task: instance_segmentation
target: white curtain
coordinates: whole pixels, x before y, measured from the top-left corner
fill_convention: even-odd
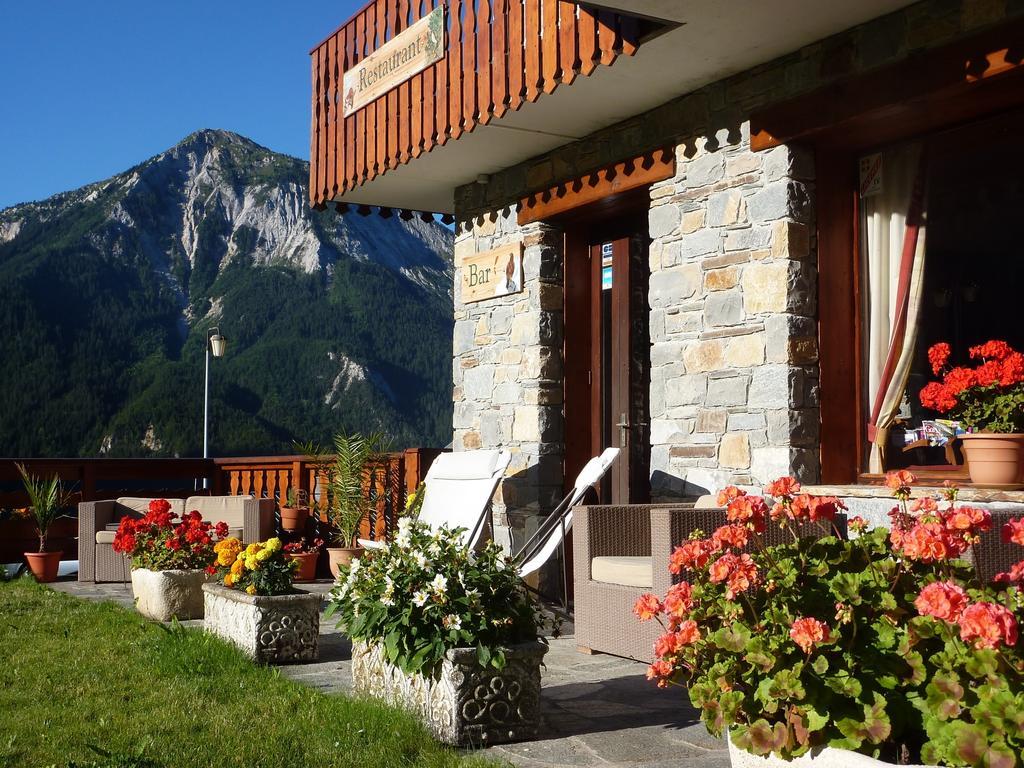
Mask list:
[[[882,153],[882,190],[862,200],[862,239],[866,277],[865,306],[867,355],[868,411],[871,416],[868,438],[872,441],[869,471],[879,473],[884,471],[884,454],[889,430],[899,411],[914,355],[920,316],[925,264],[925,243],[922,151],[920,145],[909,145]]]

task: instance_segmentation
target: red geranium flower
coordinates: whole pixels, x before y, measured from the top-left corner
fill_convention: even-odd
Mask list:
[[[969,348],[969,354],[972,359],[982,358],[982,359],[1002,361],[1015,351],[1005,341],[997,340],[992,340],[980,345]]]
[[[940,342],[929,348],[927,355],[934,375],[938,375],[948,362],[951,352],[950,344],[944,342]]]
[[[806,654],[810,654],[816,644],[828,641],[830,635],[828,626],[813,617],[803,617],[794,621],[790,630],[790,636],[794,641]]]
[[[660,601],[656,595],[649,593],[644,593],[635,602],[633,610],[634,614],[642,621],[646,621],[651,619],[662,611],[662,606]]]
[[[1012,646],[1016,645],[1018,635],[1016,621],[1012,613],[1002,605],[988,602],[979,602],[971,605],[965,609],[959,619],[960,633],[961,639],[967,642],[973,641],[976,648],[996,649],[1001,644]]]
[[[915,606],[922,615],[931,616],[952,623],[957,622],[969,602],[968,594],[959,586],[951,582],[933,582],[922,589],[915,601]]]
[[[1004,543],[1013,543],[1024,546],[1024,517],[1011,519],[1003,525],[1001,532],[1001,538]]]

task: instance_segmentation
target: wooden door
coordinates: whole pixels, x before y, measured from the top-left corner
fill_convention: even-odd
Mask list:
[[[647,231],[622,225],[605,231],[607,236],[599,236],[590,228],[567,239],[566,290],[566,436],[567,479],[570,483],[585,460],[608,447],[618,447],[622,451],[601,486],[602,503],[640,503],[648,500],[650,451],[649,426],[650,349],[647,296],[648,278]]]

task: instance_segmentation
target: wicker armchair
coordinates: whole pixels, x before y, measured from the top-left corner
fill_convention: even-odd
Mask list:
[[[980,580],[984,583],[990,582],[996,574],[1009,571],[1011,566],[1024,558],[1024,549],[1014,544],[1003,542],[1001,536],[1002,527],[1012,518],[1020,518],[1020,510],[990,509],[992,524],[991,530],[980,535],[980,541],[968,552],[966,557],[974,566]]]
[[[708,535],[727,521],[725,509],[706,508],[705,503],[696,505],[637,505],[580,507],[574,525],[575,636],[579,650],[586,652],[601,652],[647,662],[653,661],[652,645],[663,630],[657,622],[640,623],[631,612],[636,598],[647,591],[663,596],[674,580],[668,569],[671,551],[698,529]],[[764,541],[771,545],[786,542],[788,534],[770,525],[764,534]],[[839,514],[835,522],[841,533],[846,534],[846,516]],[[807,535],[824,535],[825,531],[817,526],[808,526]]]
[[[79,568],[78,581],[83,582],[120,582],[128,580],[130,572],[129,559],[113,551],[113,539],[121,519],[127,516],[142,517],[152,499],[123,497],[115,500],[84,502],[79,504]],[[172,512],[180,516],[185,511],[198,510],[206,520],[227,522],[230,528],[229,535],[235,536],[248,543],[270,537],[274,531],[274,515],[275,503],[273,499],[256,499],[250,496],[229,496],[213,497],[195,496],[188,499],[168,499]]]

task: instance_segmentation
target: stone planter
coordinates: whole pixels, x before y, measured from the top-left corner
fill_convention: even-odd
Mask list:
[[[143,616],[159,621],[198,619],[203,618],[203,596],[201,588],[209,577],[203,569],[154,571],[147,569],[131,569],[131,580],[137,609]]]
[[[205,609],[204,627],[208,631],[234,643],[256,661],[267,663],[283,663],[313,661],[318,660],[318,642],[321,596],[297,590],[287,594],[270,596],[251,596],[239,590],[230,589],[220,584],[209,583],[202,586]]]
[[[543,643],[531,643],[515,646],[505,651],[508,662],[504,670],[485,669],[479,666],[475,647],[449,650],[436,681],[419,674],[409,675],[386,661],[382,646],[355,641],[352,650],[352,669],[354,689],[357,694],[371,696],[408,710],[419,717],[439,741],[458,746],[482,746],[530,739],[536,735],[539,723],[540,665],[547,648]]]
[[[731,768],[892,768],[895,764],[876,759],[868,756],[847,750],[828,747],[815,750],[789,761],[775,755],[765,756],[754,755],[734,745],[730,737],[728,744]],[[910,765],[901,768],[939,768],[934,766]]]

